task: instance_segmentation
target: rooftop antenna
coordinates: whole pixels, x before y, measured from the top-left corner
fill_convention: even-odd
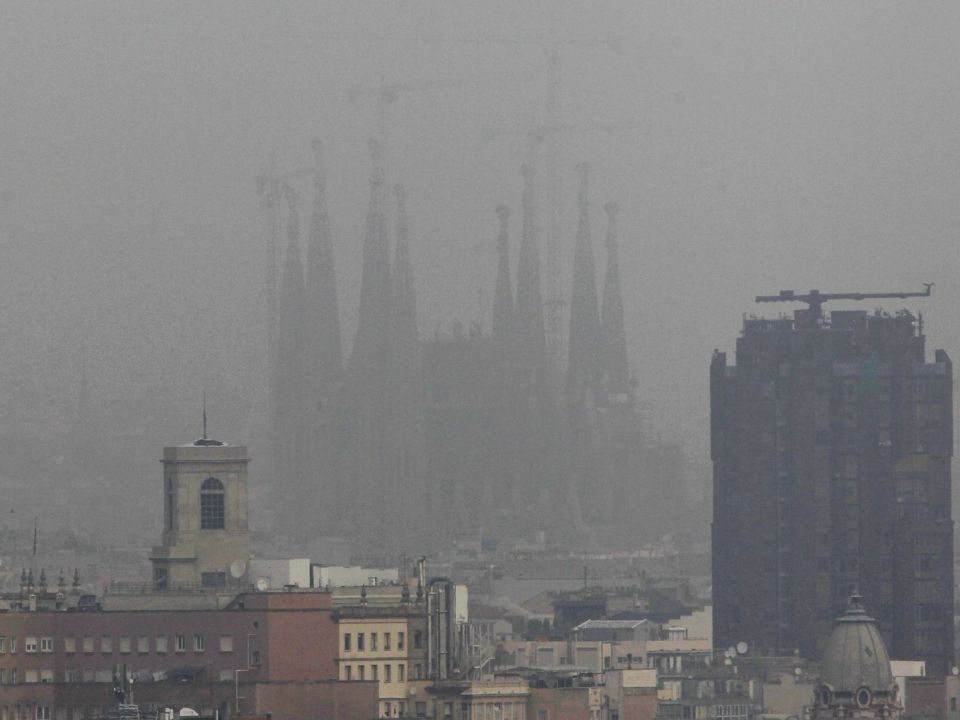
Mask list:
[[[202,439],[207,441],[207,420],[206,403],[205,386],[202,391],[202,404],[203,408],[202,413],[202,422],[203,426]]]

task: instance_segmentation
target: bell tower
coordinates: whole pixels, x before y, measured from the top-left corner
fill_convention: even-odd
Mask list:
[[[248,452],[245,446],[231,446],[209,438],[205,435],[189,445],[164,448],[161,461],[163,466],[163,529],[160,545],[155,547],[151,555],[154,588],[158,590],[174,590],[178,587],[201,587],[213,590],[243,581],[246,577],[249,557],[247,485]]]

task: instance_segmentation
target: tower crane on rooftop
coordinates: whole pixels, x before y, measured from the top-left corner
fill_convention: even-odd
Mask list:
[[[927,297],[931,296],[934,283],[924,283],[925,291],[904,292],[887,292],[865,293],[856,292],[822,293],[818,290],[814,289],[804,294],[799,294],[792,290],[782,290],[777,295],[756,296],[755,302],[802,302],[807,304],[810,315],[810,319],[814,322],[822,317],[822,307],[825,302],[836,300],[859,300],[894,298],[903,299],[914,297]]]

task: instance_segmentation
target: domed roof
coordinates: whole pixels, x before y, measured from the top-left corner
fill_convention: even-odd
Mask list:
[[[821,674],[822,683],[830,685],[835,693],[852,692],[863,685],[875,691],[886,691],[893,683],[888,652],[873,618],[867,615],[862,603],[862,597],[855,593],[850,599],[847,610],[837,621],[834,629],[827,643],[822,661]]]

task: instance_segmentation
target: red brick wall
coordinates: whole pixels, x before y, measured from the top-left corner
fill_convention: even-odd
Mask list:
[[[589,718],[589,688],[531,688],[527,717],[537,719],[539,711],[547,711],[549,720],[580,720],[584,718]]]
[[[620,720],[653,720],[657,710],[657,703],[656,690],[652,688],[624,688],[620,716]]]
[[[302,720],[307,717],[313,720],[369,720],[378,716],[377,683],[370,681],[366,682],[287,682],[261,683],[256,685],[254,712],[261,715],[270,713],[273,720]]]
[[[946,720],[946,702],[945,685],[943,680],[933,680],[914,678],[906,678],[906,699],[907,703],[904,714],[906,718],[924,718],[932,720]]]

